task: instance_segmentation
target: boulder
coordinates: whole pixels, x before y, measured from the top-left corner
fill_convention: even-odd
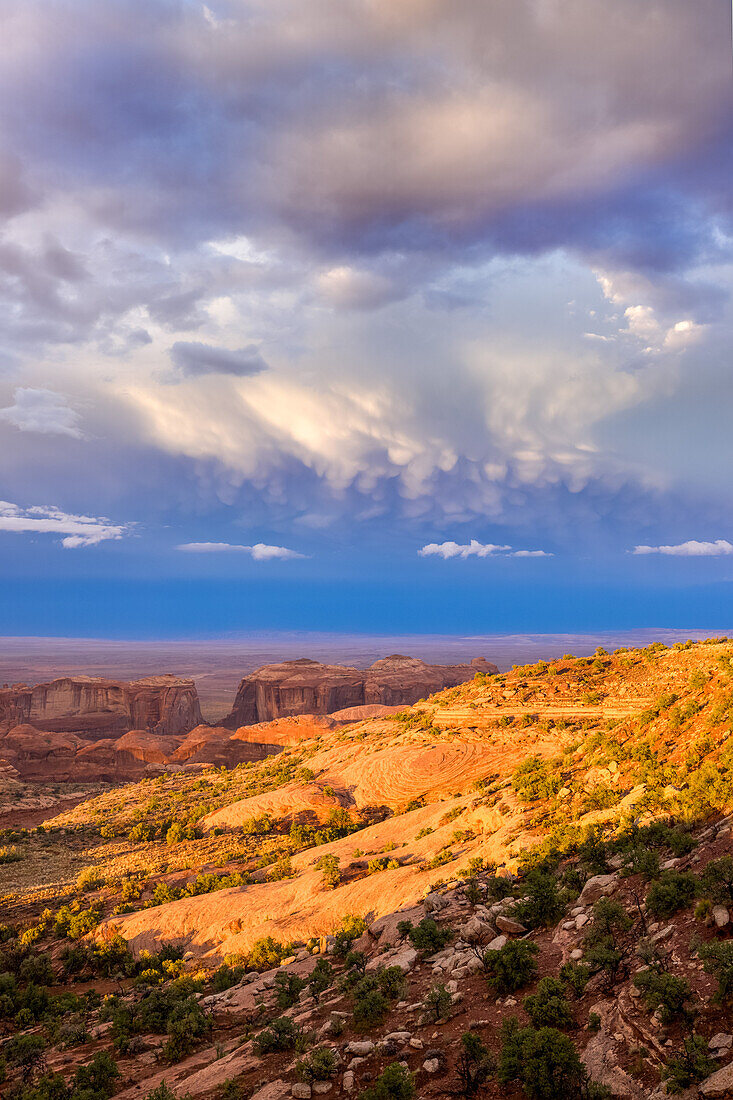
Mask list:
[[[576,903],[580,906],[586,906],[595,904],[601,897],[606,896],[612,893],[616,886],[618,881],[618,874],[612,873],[613,874],[598,875],[594,876],[587,880]]]
[[[703,1081],[699,1086],[699,1094],[704,1097],[715,1098],[725,1098],[733,1095],[733,1061],[715,1072]]]
[[[500,931],[515,935],[527,932],[527,928],[520,922],[510,917],[503,914],[498,914],[495,919],[496,926]]]
[[[712,914],[713,920],[717,928],[721,929],[726,927],[730,922],[730,916],[729,911],[725,906],[717,905],[713,907]]]

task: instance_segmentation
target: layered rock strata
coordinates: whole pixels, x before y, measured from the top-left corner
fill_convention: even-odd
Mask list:
[[[232,711],[220,723],[230,729],[248,726],[282,717],[305,714],[330,714],[342,710],[369,705],[392,706],[407,706],[433,693],[471,680],[479,672],[495,674],[498,667],[480,657],[467,664],[453,665],[431,665],[417,658],[398,655],[392,655],[376,662],[366,670],[336,665],[328,665],[305,658],[259,668],[241,681]]]

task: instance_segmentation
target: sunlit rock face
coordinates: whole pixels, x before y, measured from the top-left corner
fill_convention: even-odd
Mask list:
[[[291,715],[308,714],[330,714],[345,709],[367,705],[409,705],[435,692],[471,680],[477,672],[496,673],[498,668],[480,657],[468,664],[452,666],[430,665],[417,658],[398,655],[392,655],[376,662],[366,670],[336,665],[328,665],[305,658],[261,667],[241,681],[232,711],[221,722],[228,728],[236,728]]]

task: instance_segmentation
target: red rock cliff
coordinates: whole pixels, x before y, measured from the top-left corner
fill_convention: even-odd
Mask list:
[[[0,690],[0,725],[7,728],[30,722],[36,729],[54,732],[73,732],[90,739],[114,737],[135,728],[164,736],[184,734],[202,722],[197,691],[193,681],[169,676],[151,677],[129,682],[82,676],[62,678],[34,686],[18,685]]]
[[[232,711],[220,722],[223,726],[233,729],[292,715],[305,714],[329,714],[342,709],[370,704],[393,705],[409,705],[430,694],[472,679],[477,672],[496,673],[498,667],[478,657],[469,664],[450,666],[430,665],[419,659],[400,655],[393,655],[376,662],[365,670],[302,659],[261,667],[241,681]]]

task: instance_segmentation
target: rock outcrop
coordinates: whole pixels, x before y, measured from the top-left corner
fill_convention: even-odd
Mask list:
[[[9,729],[28,723],[38,730],[61,733],[73,733],[88,739],[116,737],[131,730],[140,730],[163,736],[184,734],[202,722],[197,691],[193,681],[166,675],[125,682],[86,676],[65,677],[30,687],[22,683],[0,689],[0,729]]]
[[[398,655],[392,655],[376,662],[366,670],[336,665],[327,665],[305,658],[261,667],[241,681],[232,711],[220,723],[231,730],[287,716],[309,714],[332,714],[338,711],[369,705],[406,706],[433,693],[473,679],[477,672],[493,674],[498,671],[497,667],[481,658],[474,659],[471,663],[451,666],[431,665],[417,658]]]

